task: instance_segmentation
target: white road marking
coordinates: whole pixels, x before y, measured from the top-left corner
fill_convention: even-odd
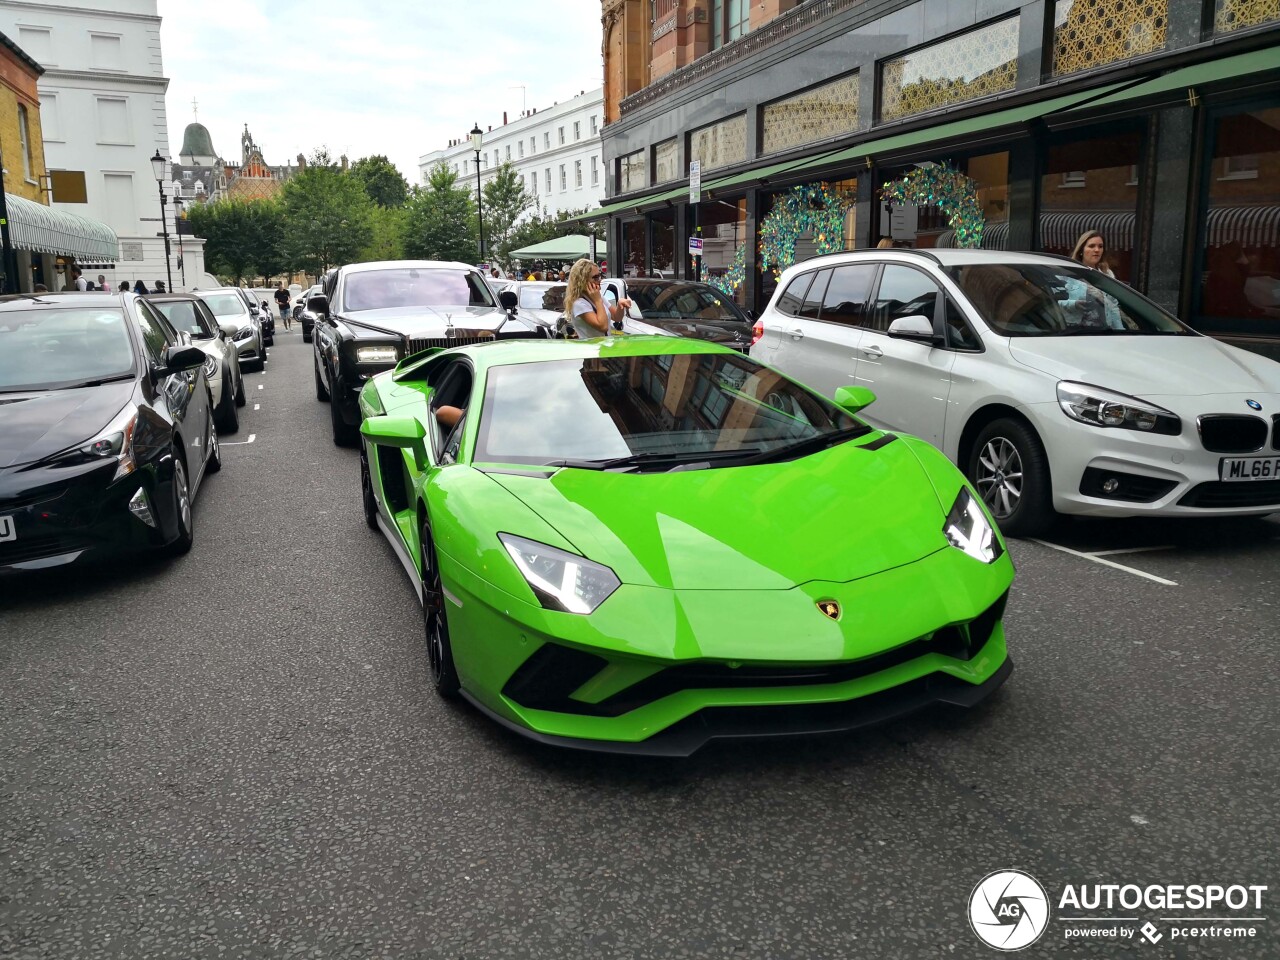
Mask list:
[[[1123,548],[1099,551],[1092,551],[1087,554],[1093,557],[1099,557],[1129,553],[1148,552],[1176,549],[1173,545],[1168,545],[1164,546],[1155,546]]]
[[[254,410],[256,411],[260,409],[260,404],[256,403],[254,405]]]
[[[251,433],[247,440],[234,442],[221,442],[220,446],[239,445],[245,445],[253,443],[256,438],[256,434]]]
[[[1179,586],[1176,582],[1169,580],[1108,560],[1098,556],[1080,552],[1072,549],[1035,538],[1029,538],[1031,541],[1062,552],[1147,579],[1160,584],[1170,586]]]
[[[264,389],[264,385],[260,383],[260,384],[257,385],[257,388],[260,390]]]

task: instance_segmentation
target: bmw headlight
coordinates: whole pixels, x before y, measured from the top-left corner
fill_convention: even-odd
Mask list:
[[[114,458],[118,463],[113,480],[134,472],[136,468],[133,446],[133,439],[138,417],[136,408],[130,405],[123,410],[100,432],[86,443],[63,453],[52,459],[59,464],[78,464]]]
[[[620,585],[620,581],[611,569],[577,555],[541,543],[505,533],[498,533],[499,538],[542,605],[549,609],[580,614],[592,614]]]
[[[360,346],[356,348],[356,358],[358,363],[397,363],[398,353],[396,346],[382,345]]]
[[[1062,381],[1057,384],[1057,396],[1061,409],[1071,418],[1093,426],[1120,428],[1174,436],[1181,434],[1181,423],[1179,417],[1166,409],[1136,398],[1080,383]]]
[[[992,563],[1003,554],[1003,548],[985,512],[967,488],[962,488],[945,521],[943,531],[950,544],[983,563]]]
[[[207,379],[214,379],[218,373],[218,366],[216,358],[211,355],[206,358],[203,368],[204,373]]]

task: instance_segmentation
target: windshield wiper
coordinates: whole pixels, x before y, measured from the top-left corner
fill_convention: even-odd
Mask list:
[[[865,436],[870,429],[864,426],[857,426],[809,437],[768,451],[756,457],[744,460],[742,465],[750,465],[784,461],[817,452],[858,437]]]
[[[1062,336],[1106,335],[1125,334],[1129,334],[1137,332],[1126,329],[1119,329],[1107,327],[1089,328],[1076,327],[1062,330],[1055,335]]]
[[[567,467],[605,471],[624,471],[650,465],[670,464],[674,466],[699,463],[725,459],[734,459],[760,453],[755,447],[747,449],[720,450],[693,452],[651,452],[639,453],[621,457],[601,459],[581,459],[569,458],[550,461],[543,465],[551,467]]]
[[[107,383],[133,379],[134,375],[130,373],[128,374],[121,374],[108,377],[69,384],[57,389],[74,389],[100,386]]]

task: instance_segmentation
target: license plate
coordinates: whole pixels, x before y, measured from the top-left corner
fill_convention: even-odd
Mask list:
[[[1280,457],[1224,458],[1220,462],[1220,477],[1222,481],[1256,481],[1280,479]]]
[[[0,542],[6,542],[16,540],[17,535],[12,515],[0,516]]]

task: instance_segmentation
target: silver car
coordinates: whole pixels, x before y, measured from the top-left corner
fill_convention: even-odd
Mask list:
[[[238,288],[225,287],[199,291],[195,294],[206,303],[221,327],[236,345],[242,367],[247,366],[251,370],[264,370],[267,357],[258,314],[250,309],[248,301],[242,296]]]
[[[178,332],[189,334],[193,344],[201,348],[208,356],[203,370],[209,386],[214,413],[214,421],[219,434],[235,433],[239,427],[237,407],[243,406],[246,400],[237,347],[234,342],[221,327],[205,302],[195,295],[175,293],[147,296],[147,300],[158,309]]]

